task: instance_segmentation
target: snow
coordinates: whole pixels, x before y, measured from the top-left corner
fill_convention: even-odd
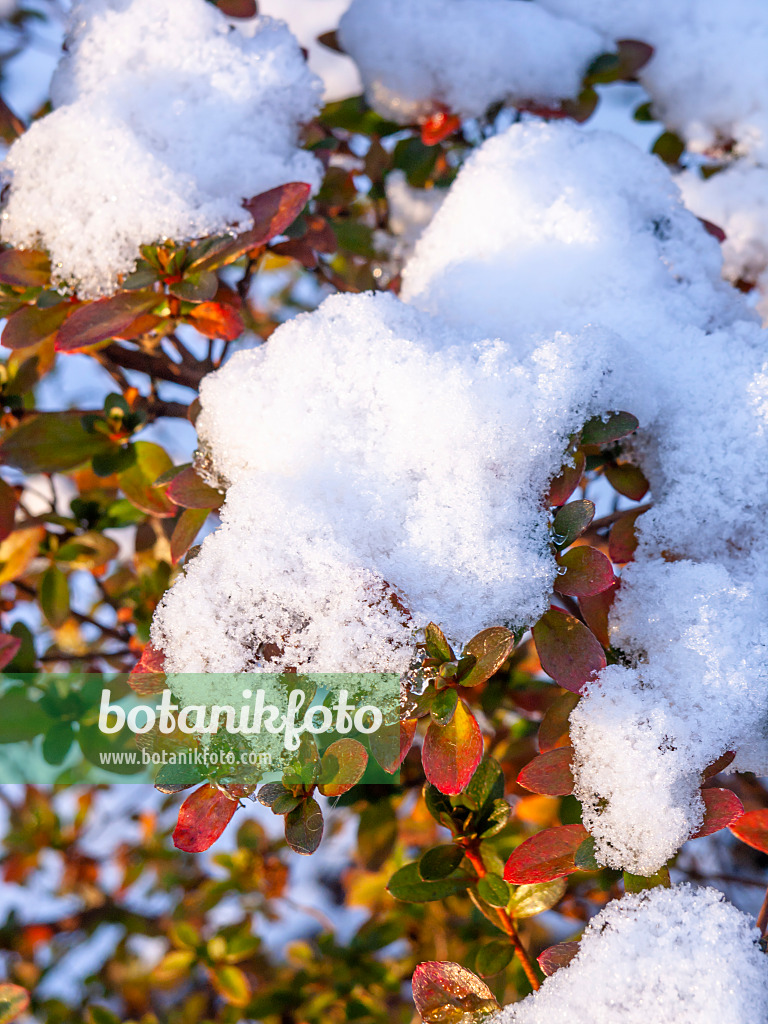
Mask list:
[[[672,1021],[676,1024],[754,1024],[768,1018],[768,961],[757,944],[758,933],[748,917],[729,904],[714,890],[681,885],[670,889],[658,888],[613,901],[587,925],[576,958],[544,982],[541,990],[519,1003],[507,1006],[490,1019],[493,1024],[645,1024],[652,1021]]]
[[[420,308],[509,343],[522,361],[545,339],[579,338],[589,351],[587,372],[569,381],[571,402],[590,394],[594,408],[631,410],[642,424],[634,449],[651,484],[654,507],[637,521],[642,541],[634,564],[624,571],[620,598],[611,619],[612,642],[626,653],[630,664],[608,668],[572,715],[578,795],[601,862],[642,874],[653,874],[699,825],[703,808],[698,793],[701,770],[727,749],[740,750],[739,768],[768,772],[765,726],[768,716],[765,657],[768,598],[760,566],[765,564],[764,522],[768,491],[765,475],[768,386],[765,337],[741,295],[721,282],[719,245],[684,206],[665,166],[618,137],[562,125],[520,124],[485,144],[467,163],[404,270],[403,298]]]
[[[323,80],[325,88],[324,98],[326,103],[361,94],[362,88],[359,73],[353,61],[347,56],[340,54],[317,42],[318,37],[337,28],[341,16],[349,5],[349,0],[259,0],[259,13],[284,20],[302,46],[308,51],[308,64],[311,70]]]
[[[516,363],[510,345],[455,330],[383,293],[373,296],[332,296],[319,309],[280,326],[266,346],[239,354],[202,384],[198,432],[215,473],[229,483],[221,528],[205,540],[201,551],[166,597],[153,623],[153,641],[164,648],[172,672],[272,670],[290,666],[317,671],[405,671],[413,656],[414,631],[434,619],[459,643],[498,621],[530,622],[544,612],[555,569],[538,497],[559,468],[567,437],[592,411],[572,400],[573,382],[583,379],[592,352],[577,339],[544,340],[525,362]],[[273,663],[258,655],[261,643],[276,643],[285,653]],[[409,614],[390,603],[394,591]]]
[[[12,188],[2,219],[2,241],[18,246],[43,246],[51,251],[58,279],[89,298],[115,289],[118,275],[131,271],[140,245],[171,239],[181,241],[249,226],[250,218],[241,207],[242,200],[289,180],[302,180],[318,188],[322,169],[313,156],[298,149],[298,126],[316,113],[322,85],[306,66],[295,39],[281,23],[262,17],[232,28],[216,8],[202,0],[86,0],[74,7],[68,46],[51,83],[54,112],[34,124],[10,149],[3,171]]]
[[[464,117],[479,117],[495,102],[531,100],[548,102],[577,96],[583,76],[592,59],[607,48],[603,34],[553,15],[529,0],[388,0],[354,0],[338,26],[341,44],[359,65],[369,103],[382,115],[401,123],[411,123],[443,105]]]
[[[406,257],[410,255],[417,241],[441,205],[447,193],[444,189],[434,188],[430,189],[413,187],[408,184],[405,173],[400,170],[393,170],[387,176],[385,184],[388,214],[388,231],[379,233],[377,240],[377,247],[382,250],[390,249],[395,264],[399,266]]]

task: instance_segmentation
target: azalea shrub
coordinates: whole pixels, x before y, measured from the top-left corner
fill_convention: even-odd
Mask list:
[[[48,781],[0,788],[5,824],[0,1020],[226,1022],[412,1021],[452,1024],[489,1017],[514,1022],[758,1021],[768,1013],[768,680],[765,667],[768,372],[762,314],[766,279],[765,62],[728,56],[768,42],[768,16],[758,2],[635,12],[581,0],[355,0],[307,55],[296,39],[312,3],[292,3],[288,28],[250,0],[78,0],[47,102],[27,120],[0,101],[5,157],[0,266],[2,420],[0,424],[1,745],[28,743]],[[212,770],[140,784],[125,776],[89,781],[96,756],[93,679],[115,678],[118,695],[155,696],[182,674],[275,674],[293,684],[315,673],[389,674],[398,680],[399,704],[376,733],[319,742],[307,734],[281,778]],[[31,23],[55,13],[0,2],[4,28],[23,50]],[[607,130],[600,118],[619,103],[626,124],[651,131],[649,152]],[[356,61],[351,88],[312,71],[318,55]],[[80,408],[77,375],[101,395]],[[198,744],[175,733],[169,750]]]

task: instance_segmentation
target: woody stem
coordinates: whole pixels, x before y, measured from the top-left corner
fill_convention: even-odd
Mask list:
[[[495,912],[498,917],[500,925],[510,940],[520,961],[524,971],[533,989],[538,991],[540,984],[538,976],[528,953],[525,949],[515,926],[513,918],[505,908],[494,908]],[[465,853],[480,880],[488,874],[476,845],[468,844],[463,847]]]

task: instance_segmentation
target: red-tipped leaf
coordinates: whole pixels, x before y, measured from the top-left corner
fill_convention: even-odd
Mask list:
[[[548,881],[565,876],[576,870],[574,858],[579,846],[590,836],[585,828],[578,824],[573,824],[545,829],[525,841],[513,851],[505,866],[504,879],[514,884],[529,884]]]
[[[483,754],[483,742],[479,727],[474,717],[463,701],[459,701],[450,723],[444,727],[432,722],[427,731],[422,752],[422,762],[427,780],[444,794],[453,795],[460,793],[469,782]]]
[[[574,782],[571,766],[574,756],[573,746],[562,746],[540,754],[534,758],[522,769],[517,778],[518,784],[534,793],[553,796],[563,796],[572,794]]]
[[[173,843],[176,848],[186,852],[196,853],[208,850],[221,835],[237,809],[238,803],[225,793],[211,785],[207,784],[197,789],[185,800],[180,809],[178,821],[173,834]]]
[[[603,648],[593,634],[578,619],[556,608],[550,608],[532,629],[533,638],[543,669],[563,688],[579,693],[585,684],[592,679],[607,665]]]
[[[590,596],[603,592],[613,585],[614,581],[613,569],[610,561],[597,549],[587,546],[580,546],[569,550],[558,558],[559,569],[562,574],[556,577],[553,588],[562,595],[575,597]]]
[[[744,814],[744,809],[740,800],[730,789],[711,788],[702,790],[702,797],[706,808],[702,825],[692,838],[699,838],[713,834],[729,826]]]
[[[75,351],[117,336],[128,328],[141,314],[149,312],[161,300],[161,296],[153,291],[144,290],[119,293],[113,296],[81,305],[72,313],[59,330],[56,341],[56,348],[60,351]]]
[[[746,812],[735,822],[728,826],[735,836],[748,845],[763,852],[768,854],[768,808]]]

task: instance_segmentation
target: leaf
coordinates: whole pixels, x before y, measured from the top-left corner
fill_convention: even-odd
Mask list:
[[[732,833],[743,842],[763,852],[768,854],[768,809],[767,808],[746,812],[735,822],[728,826]]]
[[[231,341],[235,340],[245,331],[245,326],[239,312],[233,307],[227,304],[208,301],[196,306],[186,317],[187,321],[198,331],[206,337]]]
[[[580,845],[589,836],[583,825],[573,824],[545,829],[526,840],[513,851],[506,864],[504,875],[505,880],[517,884],[527,884],[548,881],[570,874],[575,870],[574,856]]]
[[[21,638],[13,635],[0,633],[0,669],[4,669],[15,657],[21,646]]]
[[[136,459],[132,466],[118,475],[119,484],[126,497],[138,508],[150,515],[166,518],[175,516],[177,506],[172,502],[163,489],[155,486],[158,477],[174,466],[172,461],[163,448],[151,442],[139,441],[134,444]]]
[[[594,635],[576,618],[556,608],[550,608],[532,629],[533,639],[543,668],[560,686],[577,693],[606,666],[604,651]]]
[[[508,966],[514,956],[514,947],[508,942],[497,940],[480,947],[475,962],[476,969],[481,976],[488,977],[498,974]]]
[[[656,140],[652,148],[652,152],[659,157],[666,163],[673,166],[677,164],[685,151],[685,143],[676,133],[669,131],[664,131]]]
[[[363,744],[353,738],[344,737],[330,744],[321,758],[321,772],[318,781],[321,791],[326,796],[339,796],[347,792],[361,780],[367,766],[368,754]]]
[[[579,942],[574,941],[555,944],[544,951],[538,956],[537,960],[544,974],[549,977],[562,967],[566,967],[579,951]]]
[[[0,254],[0,283],[25,288],[46,287],[50,281],[51,269],[50,261],[46,253],[33,250],[6,250]]]
[[[18,504],[18,500],[15,489],[5,482],[4,480],[0,479],[0,542],[10,535],[14,528],[15,524],[15,515]]]
[[[145,290],[125,292],[79,306],[64,323],[58,334],[56,345],[57,351],[74,351],[117,336],[131,325],[138,316],[149,311],[162,301],[162,296],[157,292]]]
[[[466,890],[473,879],[468,874],[458,871],[442,879],[424,881],[419,872],[419,862],[412,862],[399,869],[390,879],[386,888],[393,897],[404,902],[429,902],[436,901]]]
[[[203,525],[208,517],[208,509],[185,508],[179,517],[174,528],[170,541],[170,550],[172,563],[176,565],[189,550]]]
[[[42,526],[16,530],[0,543],[0,584],[12,581],[24,573],[32,560],[37,555],[40,543],[45,538],[45,530]]]
[[[271,808],[280,797],[289,792],[282,784],[276,782],[274,783],[266,783],[261,786],[258,791],[257,796],[258,801],[263,805]]]
[[[391,802],[387,800],[380,800],[366,806],[360,814],[357,838],[357,851],[362,864],[368,871],[375,872],[379,870],[391,855],[398,837],[398,820]]]
[[[586,445],[603,445],[620,439],[634,432],[639,426],[639,422],[632,414],[624,412],[615,412],[610,414],[604,419],[600,417],[593,417],[584,425],[581,435],[581,444]]]
[[[499,876],[492,873],[489,873],[478,881],[476,888],[479,896],[489,905],[496,908],[502,908],[507,906],[511,896],[511,891],[507,882]]]
[[[614,584],[614,575],[611,563],[601,551],[588,546],[580,546],[571,549],[557,559],[559,567],[566,570],[564,574],[557,576],[554,582],[554,590],[566,596],[591,596],[604,591]]]
[[[532,760],[522,769],[517,778],[518,784],[535,793],[552,796],[563,796],[572,794],[574,782],[571,766],[574,758],[574,750],[572,746],[561,746],[540,754]]]
[[[56,565],[51,565],[43,574],[40,585],[40,601],[43,612],[50,625],[56,628],[61,627],[70,615],[70,600],[69,585],[67,577]]]
[[[649,484],[639,467],[628,463],[608,463],[604,468],[605,475],[613,488],[619,493],[633,500],[638,501],[644,497],[649,488]]]
[[[454,653],[447,639],[438,626],[434,623],[429,623],[425,628],[426,648],[429,656],[442,662],[454,660]]]
[[[458,695],[456,690],[452,688],[447,688],[437,692],[430,708],[430,713],[433,721],[440,726],[447,726],[452,720],[458,704]]]
[[[47,763],[58,766],[64,762],[75,739],[74,729],[71,723],[67,721],[59,721],[53,723],[45,735],[42,747],[43,756]]]
[[[465,1021],[467,1014],[473,1020],[498,1010],[499,1005],[489,988],[474,974],[456,963],[448,962],[426,962],[418,965],[413,975],[412,988],[415,1005],[425,1024],[458,1024]]]
[[[567,890],[567,882],[563,877],[553,880],[539,883],[522,885],[518,886],[514,892],[508,905],[509,913],[516,918],[531,917],[550,909],[558,904]]]
[[[293,851],[302,855],[311,855],[319,847],[323,833],[323,817],[319,806],[313,797],[302,801],[301,805],[288,813],[285,819],[285,840]]]
[[[210,848],[221,835],[237,809],[238,803],[216,787],[206,784],[196,790],[185,800],[180,809],[177,824],[173,833],[173,843],[176,848],[186,852],[195,853],[202,852]]]
[[[704,818],[702,824],[698,830],[691,838],[699,838],[713,834],[731,825],[744,814],[744,808],[738,797],[730,789],[712,788],[705,788],[701,792],[705,807]]]
[[[586,462],[585,454],[579,450],[573,454],[573,465],[564,465],[558,477],[553,480],[550,486],[547,502],[550,506],[561,506],[566,503],[579,484],[584,473]]]
[[[553,532],[553,539],[556,545],[564,548],[569,546],[580,536],[593,520],[595,512],[595,506],[593,502],[587,499],[581,499],[562,506],[555,515],[552,528]]]
[[[632,77],[648,63],[654,53],[654,47],[642,41],[633,39],[623,39],[617,41],[617,47],[620,63],[622,78]]]
[[[658,887],[671,887],[671,881],[668,867],[665,865],[657,872],[651,876],[644,876],[634,875],[625,871],[623,874],[624,885],[626,893],[638,893],[650,889]]]
[[[514,648],[515,644],[514,634],[509,630],[503,627],[492,627],[482,631],[470,640],[467,644],[464,651],[464,657],[471,656],[475,658],[476,662],[466,675],[460,675],[460,682],[462,686],[469,687],[479,685],[491,677],[502,665]]]
[[[224,15],[233,18],[250,18],[255,16],[258,12],[256,0],[216,0],[217,5]]]
[[[576,852],[574,858],[574,862],[577,868],[581,870],[591,871],[600,869],[600,865],[597,861],[595,851],[596,847],[594,838],[590,835],[581,843]]]
[[[715,760],[706,768],[702,774],[702,781],[705,781],[715,776],[721,772],[732,763],[736,756],[734,751],[727,751]]]
[[[188,509],[216,509],[220,507],[224,500],[222,493],[207,484],[200,478],[192,467],[186,467],[176,475],[166,489],[167,496],[176,504]]]
[[[114,449],[114,444],[105,435],[88,433],[83,426],[81,414],[76,412],[38,413],[24,418],[18,427],[5,434],[0,444],[0,462],[14,467],[28,474],[44,472],[63,472],[74,468],[89,460],[98,453]]]
[[[25,305],[8,317],[0,339],[4,347],[13,350],[18,350],[30,347],[44,341],[56,333],[72,310],[72,304],[62,303],[45,310],[32,305]]]
[[[212,271],[193,271],[179,280],[172,279],[168,280],[168,289],[169,293],[187,302],[208,304],[216,296],[219,286],[218,276]]]
[[[470,780],[483,754],[483,741],[477,722],[463,701],[459,701],[450,724],[441,727],[433,722],[428,727],[422,750],[422,761],[427,780],[445,794],[454,795],[460,793]]]
[[[441,111],[428,116],[421,126],[421,140],[425,146],[434,146],[443,141],[461,128],[461,120],[457,115]]]
[[[474,773],[462,796],[466,805],[475,810],[481,811],[491,802],[502,798],[504,794],[504,778],[501,766],[493,757],[484,756]]]
[[[451,843],[433,847],[426,851],[418,861],[418,874],[423,881],[433,881],[446,878],[454,873],[461,863],[464,855],[463,850],[457,845]]]
[[[594,634],[603,647],[610,648],[610,639],[608,625],[609,613],[618,590],[618,580],[612,586],[596,594],[590,595],[580,595],[579,600],[579,607],[585,623]]]
[[[566,690],[566,693],[559,695],[547,711],[539,727],[538,740],[540,752],[545,753],[565,745],[569,731],[569,716],[579,702],[579,695]]]
[[[640,509],[635,509],[629,511],[614,523],[609,534],[609,554],[611,561],[617,564],[626,564],[634,559],[634,553],[638,544],[635,528],[636,519],[646,510]]]
[[[230,1004],[239,1007],[245,1007],[251,999],[251,987],[245,974],[239,967],[232,965],[220,965],[213,969],[211,976],[214,987]]]
[[[14,687],[0,696],[0,744],[22,742],[30,740],[42,733],[46,732],[53,722],[40,703],[29,699],[22,688]]]
[[[224,239],[191,265],[201,270],[213,269],[235,260],[249,251],[265,244],[272,238],[284,232],[299,214],[307,202],[311,189],[307,183],[292,182],[268,191],[242,204],[254,219],[254,227],[233,239]]]
[[[417,724],[417,718],[411,718],[393,724],[383,725],[375,732],[369,736],[369,744],[371,752],[378,763],[389,774],[393,774],[398,771],[413,742]]]
[[[0,1024],[8,1024],[15,1019],[28,1008],[30,999],[27,990],[15,984],[3,983],[0,987]]]

